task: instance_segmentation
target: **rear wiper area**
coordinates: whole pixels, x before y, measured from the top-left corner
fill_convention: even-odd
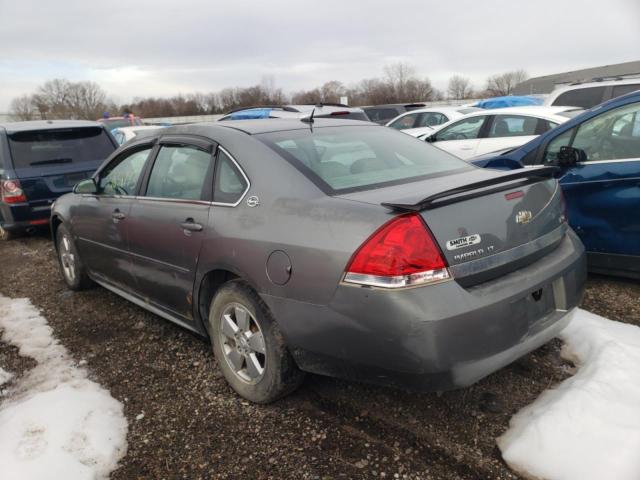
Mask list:
[[[419,211],[426,210],[484,195],[498,191],[509,189],[515,187],[511,182],[521,180],[518,185],[533,183],[553,177],[555,173],[559,171],[559,168],[554,166],[544,166],[542,167],[530,167],[519,169],[515,171],[484,180],[470,183],[465,185],[440,192],[427,197],[414,204],[391,203],[385,202],[381,205],[395,210],[408,211]],[[476,191],[496,185],[494,189]]]
[[[31,162],[30,164],[31,166],[38,165],[52,164],[67,163],[71,163],[73,159],[69,158],[53,158],[55,159],[50,159]]]

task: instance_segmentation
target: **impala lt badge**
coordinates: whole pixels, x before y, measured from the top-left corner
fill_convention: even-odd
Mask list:
[[[533,216],[531,211],[523,210],[525,211],[519,211],[516,215],[515,219],[517,224],[526,224],[530,222],[532,220]]]

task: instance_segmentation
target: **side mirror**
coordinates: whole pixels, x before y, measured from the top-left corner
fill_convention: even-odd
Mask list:
[[[568,146],[562,146],[559,151],[557,155],[557,161],[559,166],[566,168],[568,168],[576,165],[577,163],[585,161],[587,158],[586,153],[584,150]]]
[[[424,139],[426,141],[424,142],[432,143],[436,141],[436,135],[434,134],[432,134],[428,136]]]
[[[96,194],[98,190],[95,180],[92,178],[83,180],[74,186],[73,193],[78,194]]]

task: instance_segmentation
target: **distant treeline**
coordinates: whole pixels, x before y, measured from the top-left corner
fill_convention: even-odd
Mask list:
[[[446,92],[435,89],[428,78],[419,78],[413,66],[403,63],[384,66],[384,75],[378,78],[364,79],[351,86],[346,86],[338,80],[329,81],[318,87],[287,94],[280,88],[276,87],[273,77],[264,77],[259,84],[249,87],[235,87],[225,88],[217,92],[180,94],[166,98],[152,97],[136,98],[132,103],[117,105],[106,93],[98,83],[88,81],[74,82],[64,79],[52,79],[39,86],[35,93],[22,95],[12,100],[9,113],[16,120],[49,119],[96,119],[102,117],[105,111],[115,116],[129,111],[144,118],[214,114],[223,113],[236,108],[258,105],[307,104],[316,103],[339,103],[341,98],[346,96],[352,106],[439,100],[447,98],[456,100],[492,96],[509,95],[515,86],[527,78],[526,72],[519,70],[489,77],[484,88],[480,90],[475,90],[468,78],[458,75],[450,78]]]

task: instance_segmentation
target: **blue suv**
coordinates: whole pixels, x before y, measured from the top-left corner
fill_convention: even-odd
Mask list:
[[[0,239],[6,240],[38,226],[48,224],[51,205],[57,197],[72,190],[73,186],[80,181],[90,177],[103,160],[117,148],[117,143],[99,122],[60,120],[5,123],[0,125]]]
[[[558,177],[566,200],[569,222],[584,243],[588,253],[590,271],[640,278],[640,90],[611,100],[593,108],[514,150],[484,155],[470,161],[475,165],[488,168],[513,169],[536,165],[554,165],[559,167]]]

